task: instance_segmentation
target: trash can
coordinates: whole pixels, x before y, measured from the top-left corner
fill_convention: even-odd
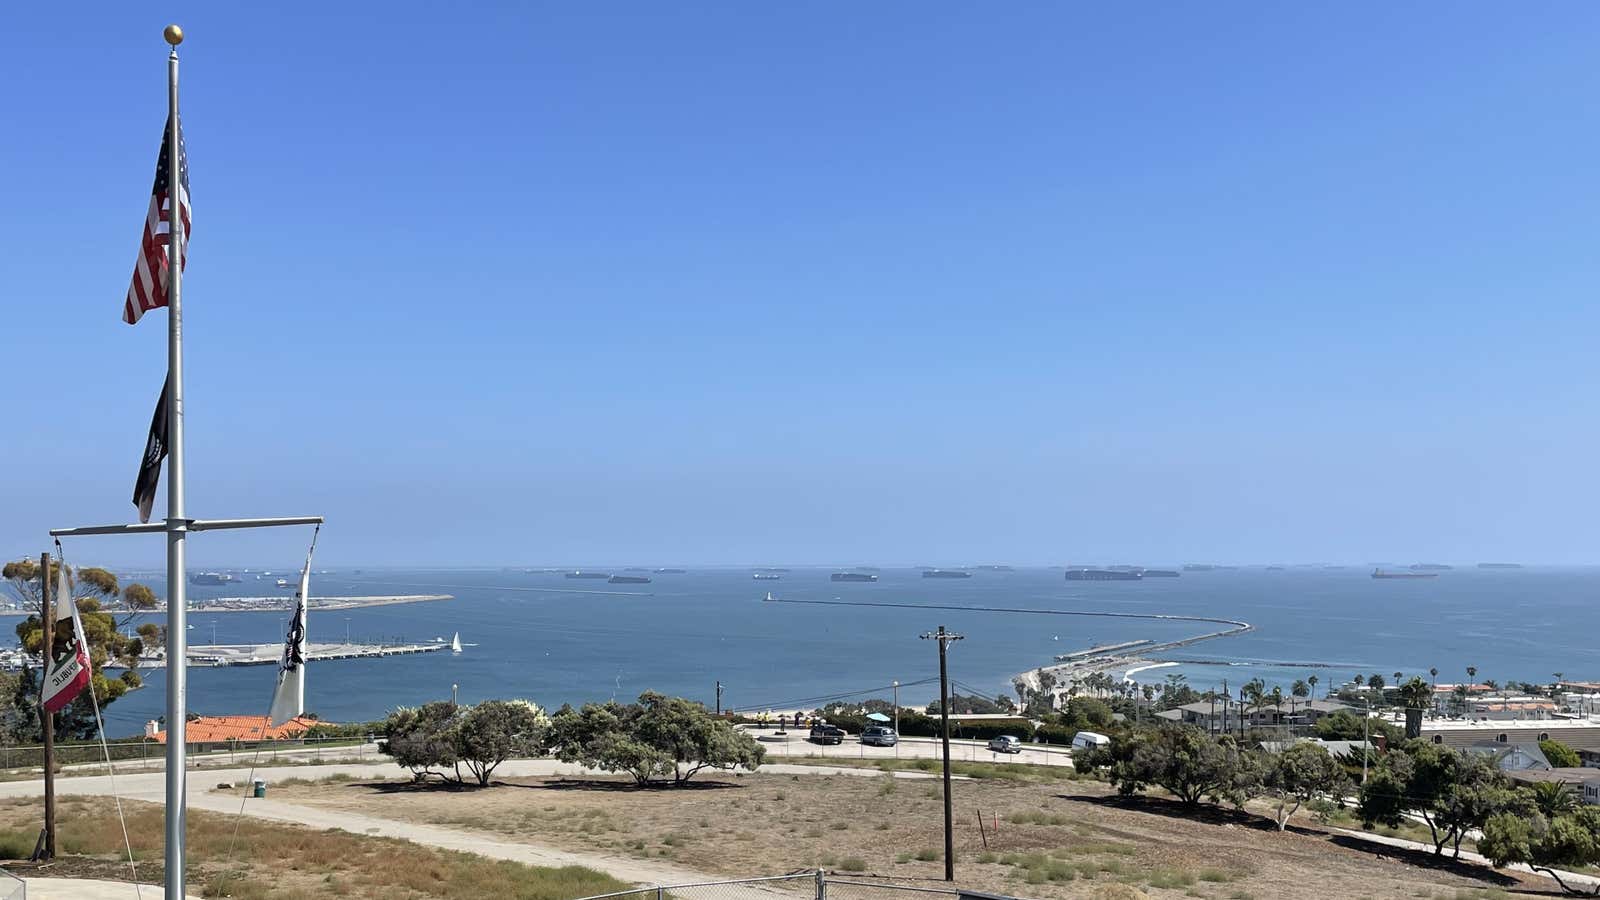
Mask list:
[[[253,797],[258,798],[265,798],[266,792],[267,780],[258,778],[253,780]]]

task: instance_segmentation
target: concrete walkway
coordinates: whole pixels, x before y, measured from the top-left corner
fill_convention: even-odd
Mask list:
[[[1335,828],[1330,827],[1330,831],[1372,843],[1433,854],[1435,849],[1432,844],[1376,834],[1369,832]],[[1592,890],[1600,886],[1600,877],[1555,869],[1561,881],[1570,886],[1587,888]],[[1478,864],[1492,869],[1497,867],[1486,857],[1473,851],[1461,850],[1459,860]],[[1523,864],[1513,864],[1503,868],[1548,879],[1548,873],[1534,871],[1531,867]],[[1445,858],[1455,858],[1452,851],[1447,848]]]
[[[132,883],[89,879],[55,878],[40,878],[34,877],[25,879],[27,900],[163,900],[165,893],[161,886],[148,884],[135,887]]]

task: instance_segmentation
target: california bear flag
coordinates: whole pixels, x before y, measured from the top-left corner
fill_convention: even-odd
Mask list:
[[[307,611],[311,555],[308,551],[286,637],[284,650],[270,711],[271,726],[277,726],[304,713],[304,687],[305,679]]]
[[[40,702],[46,711],[53,713],[64,709],[91,682],[92,670],[88,650],[77,608],[72,596],[66,566],[63,562],[58,568],[58,579],[55,591],[54,608],[47,613],[55,617],[54,629],[58,635],[70,620],[70,642],[60,655],[51,654],[51,648],[45,648],[47,663]]]

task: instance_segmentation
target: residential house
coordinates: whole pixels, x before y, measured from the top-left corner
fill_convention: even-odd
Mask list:
[[[1554,768],[1536,743],[1501,743],[1490,741],[1481,741],[1462,749],[1463,753],[1490,757],[1498,769],[1507,774],[1531,770],[1549,771]]]
[[[1570,768],[1532,769],[1507,772],[1509,778],[1520,784],[1531,785],[1541,782],[1550,782],[1562,784],[1581,802],[1588,805],[1600,805],[1600,770],[1589,768]]]

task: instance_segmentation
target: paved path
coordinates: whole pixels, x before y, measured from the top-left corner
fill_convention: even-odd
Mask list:
[[[165,893],[162,887],[157,885],[139,885],[136,889],[133,883],[90,879],[50,878],[25,878],[27,900],[163,900]]]
[[[770,730],[759,730],[746,728],[746,732],[757,739],[768,751],[769,756],[797,756],[878,760],[885,759],[925,759],[938,758],[942,755],[940,742],[933,738],[902,738],[896,747],[862,746],[855,736],[848,737],[842,745],[818,745],[807,740],[805,730],[795,730],[781,736]],[[984,741],[952,739],[951,744],[951,758],[956,761],[1007,763],[1059,766],[1071,766],[1071,755],[1068,747],[1030,744],[1023,744],[1023,752],[1014,754],[999,753],[988,750]]]
[[[1346,829],[1331,828],[1330,831],[1373,843],[1433,854],[1435,848],[1429,843]],[[1555,869],[1560,879],[1568,885],[1593,889],[1600,887],[1600,877]],[[1479,864],[1489,868],[1495,868],[1487,857],[1469,850],[1462,850],[1459,855],[1460,860]],[[1525,864],[1513,864],[1503,868],[1550,879],[1548,873],[1535,871]],[[1452,856],[1451,851],[1447,849],[1446,856]]]

